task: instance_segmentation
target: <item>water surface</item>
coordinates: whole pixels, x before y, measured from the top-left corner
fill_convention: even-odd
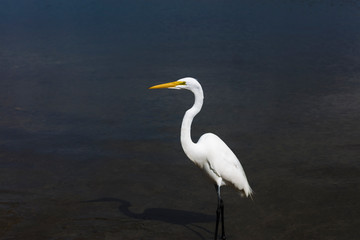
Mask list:
[[[216,196],[212,185],[186,157],[179,144],[179,133],[182,116],[194,101],[191,92],[164,90],[148,90],[148,86],[192,75],[203,84],[205,98],[203,109],[193,122],[193,137],[195,141],[205,132],[215,132],[230,146],[242,162],[255,195],[253,200],[240,198],[234,190],[225,187],[222,192],[225,204],[228,239],[355,239],[359,236],[360,130],[360,3],[356,1],[145,1],[52,1],[26,0],[15,1],[1,0],[0,5],[0,174],[0,237],[6,239],[212,239],[215,218]]]

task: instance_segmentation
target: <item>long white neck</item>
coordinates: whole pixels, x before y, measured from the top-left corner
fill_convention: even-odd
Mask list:
[[[203,103],[204,96],[201,87],[199,87],[192,91],[194,93],[195,99],[194,105],[188,110],[186,112],[183,119],[181,127],[181,144],[184,151],[187,156],[193,161],[194,157],[194,155],[198,153],[197,152],[196,144],[192,141],[191,136],[191,125],[194,118],[200,111],[202,107]]]

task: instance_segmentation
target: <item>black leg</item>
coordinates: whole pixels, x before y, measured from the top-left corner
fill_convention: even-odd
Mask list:
[[[218,197],[218,204],[216,212],[216,222],[215,231],[214,240],[217,240],[218,230],[219,220],[221,211],[220,202],[220,186],[219,188],[216,184],[215,187]]]
[[[221,238],[222,240],[226,240],[224,224],[224,204],[222,198],[221,200],[220,190],[220,186],[215,185],[215,188],[217,192],[218,199],[218,203],[216,213],[216,219],[215,234],[214,239],[216,240],[217,238],[218,232],[218,228],[220,217],[221,215],[222,229],[222,233]]]
[[[220,199],[221,216],[222,226],[222,234],[221,238],[222,240],[226,240],[225,232],[224,223],[224,204],[222,199]]]
[[[215,234],[214,239],[216,240],[217,238],[218,232],[218,228],[220,216],[220,208],[218,205],[216,212],[216,219]]]

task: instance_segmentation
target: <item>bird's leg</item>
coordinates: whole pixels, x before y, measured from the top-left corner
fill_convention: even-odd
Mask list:
[[[218,230],[219,221],[220,213],[220,209],[219,204],[216,211],[216,221],[215,232],[214,239],[217,240]]]
[[[224,204],[220,194],[220,186],[219,186],[215,184],[215,188],[217,193],[218,199],[218,203],[216,213],[216,222],[215,231],[215,235],[214,239],[216,240],[217,239],[218,229],[219,222],[221,216],[222,228],[222,233],[221,238],[222,240],[226,240],[224,224]]]
[[[226,240],[225,232],[224,223],[224,204],[222,199],[220,197],[220,203],[221,213],[222,229],[222,234],[221,238],[222,240]]]
[[[222,202],[220,194],[220,186],[219,186],[215,184],[215,188],[217,193],[218,199],[217,209],[216,212],[216,221],[215,232],[214,239],[217,240],[218,233],[218,229],[220,217],[222,210],[222,206],[221,208]],[[222,232],[223,235],[221,236],[224,236],[224,232]],[[223,225],[223,221],[222,219],[222,223]]]
[[[219,223],[220,211],[221,213],[220,206],[220,187],[216,185],[215,186],[217,193],[218,199],[218,203],[216,213],[216,220],[215,233],[214,240],[217,240],[218,228]]]

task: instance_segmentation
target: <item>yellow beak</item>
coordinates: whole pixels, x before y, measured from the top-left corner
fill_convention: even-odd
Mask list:
[[[185,82],[181,81],[173,81],[175,82],[171,82],[157,85],[151,87],[148,89],[154,89],[169,88],[175,87],[179,85],[185,85]]]

